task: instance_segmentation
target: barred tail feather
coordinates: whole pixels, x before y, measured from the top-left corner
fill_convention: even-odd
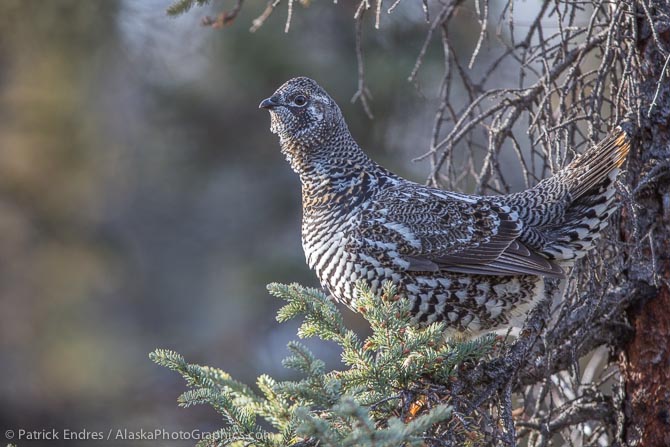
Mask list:
[[[622,129],[618,128],[597,145],[590,149],[564,169],[561,174],[562,179],[567,185],[571,201],[567,206],[561,223],[548,232],[549,242],[544,248],[543,252],[552,259],[571,262],[584,256],[594,246],[602,231],[607,227],[609,218],[616,210],[614,182],[630,148],[630,140]]]
[[[593,189],[599,190],[602,183],[621,167],[629,152],[630,146],[629,138],[621,128],[617,128],[598,144],[587,151],[567,166],[564,170],[566,174],[565,180],[569,185],[569,191],[574,201],[587,193],[593,194]]]

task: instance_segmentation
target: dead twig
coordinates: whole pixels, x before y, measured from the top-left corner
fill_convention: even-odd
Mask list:
[[[374,118],[369,102],[372,98],[372,97],[367,87],[366,82],[364,63],[364,59],[362,43],[363,11],[361,10],[356,20],[355,34],[356,38],[355,48],[358,68],[358,89],[351,99],[352,104],[360,100],[361,103],[366,114],[370,119]],[[365,4],[361,1],[361,5]]]

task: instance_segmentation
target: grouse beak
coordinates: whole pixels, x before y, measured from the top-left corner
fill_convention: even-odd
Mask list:
[[[259,108],[267,109],[269,110],[279,105],[277,101],[276,103],[276,99],[274,96],[269,98],[265,99],[259,104]]]

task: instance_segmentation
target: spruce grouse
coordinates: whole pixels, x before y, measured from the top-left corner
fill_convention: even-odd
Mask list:
[[[520,193],[498,196],[466,195],[420,185],[393,174],[369,158],[351,136],[338,105],[314,80],[300,77],[289,80],[258,107],[270,110],[272,132],[279,136],[282,152],[301,179],[303,209],[302,242],[308,265],[315,271],[323,287],[337,300],[355,309],[356,283],[363,280],[375,291],[388,279],[411,301],[413,318],[416,325],[445,320],[449,332],[478,333],[511,326],[521,326],[528,312],[543,295],[545,277],[564,278],[564,269],[591,249],[616,207],[614,180],[629,151],[629,139],[619,128],[555,175]]]

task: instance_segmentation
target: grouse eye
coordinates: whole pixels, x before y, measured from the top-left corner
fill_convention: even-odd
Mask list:
[[[293,99],[293,103],[298,106],[302,106],[306,104],[307,100],[307,98],[306,97],[302,95],[298,95]]]

